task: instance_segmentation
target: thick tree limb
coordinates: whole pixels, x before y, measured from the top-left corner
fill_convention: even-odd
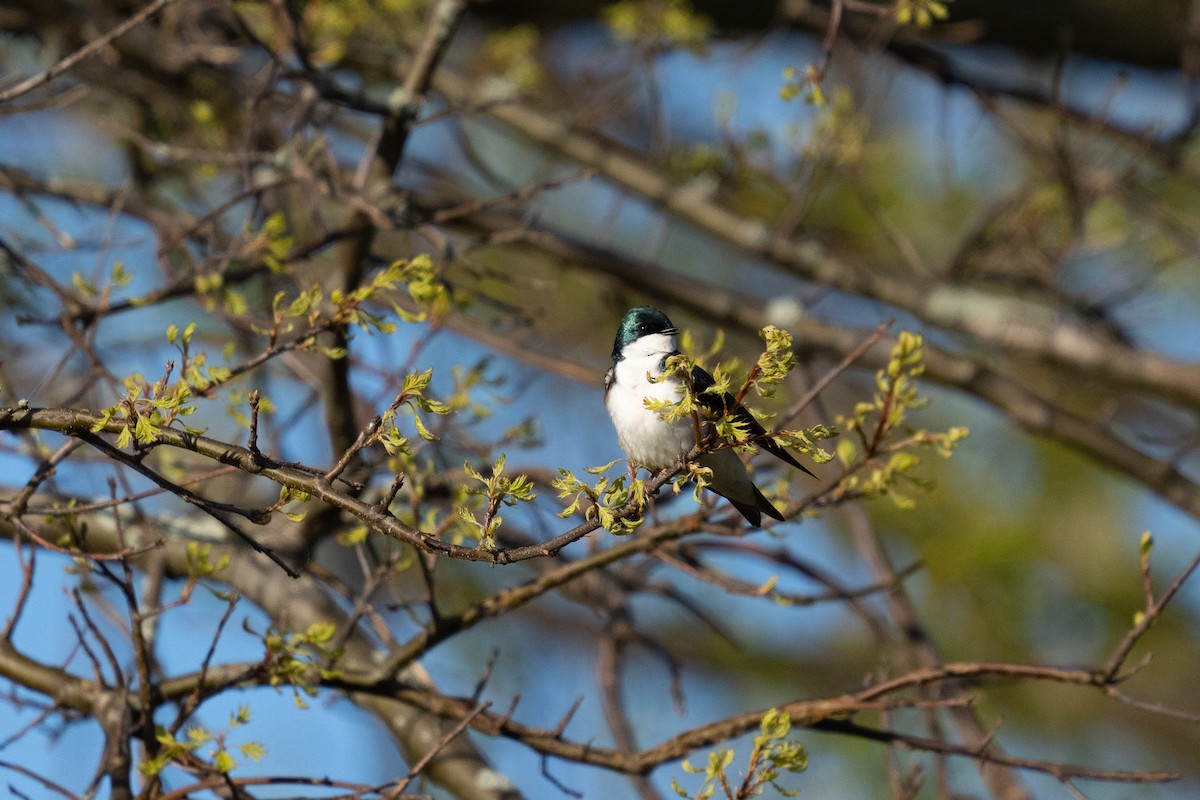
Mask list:
[[[736,214],[688,185],[679,185],[656,164],[529,105],[516,101],[488,107],[485,114],[543,146],[590,168],[627,191],[671,212],[680,220],[800,278],[825,286],[871,298],[915,315],[931,325],[972,336],[1011,355],[1030,358],[1135,391],[1143,391],[1194,410],[1200,410],[1200,365],[1098,338],[1085,329],[1062,318],[1054,308],[1014,296],[996,294],[966,286],[903,280],[857,267],[834,256],[816,241],[790,239],[773,234],[763,222]],[[481,100],[470,83],[449,71],[442,71],[433,82],[453,103],[472,108]]]

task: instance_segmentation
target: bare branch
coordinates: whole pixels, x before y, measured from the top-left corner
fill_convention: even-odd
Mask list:
[[[160,12],[175,0],[154,0],[128,19],[73,53],[65,57],[46,70],[28,78],[15,85],[0,91],[0,103],[10,102],[31,91],[50,82],[73,67],[79,62],[106,47],[115,40]]]

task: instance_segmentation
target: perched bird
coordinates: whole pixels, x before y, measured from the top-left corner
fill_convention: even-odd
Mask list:
[[[646,398],[677,403],[686,389],[676,377],[660,380],[667,358],[678,353],[676,340],[677,330],[663,312],[651,305],[631,308],[624,316],[616,335],[612,354],[613,364],[605,376],[605,404],[617,432],[619,441],[633,465],[656,471],[677,463],[696,443],[695,428],[688,417],[669,423],[659,411],[646,407]],[[699,464],[712,470],[712,477],[707,488],[728,499],[752,526],[760,526],[762,513],[781,521],[785,519],[754,484],[745,466],[733,449],[725,448],[699,457]],[[693,367],[692,378],[698,400],[709,419],[730,415],[755,437],[766,431],[733,396],[703,392],[715,384],[712,375],[698,367]],[[773,440],[764,437],[755,444],[806,473],[813,474]]]

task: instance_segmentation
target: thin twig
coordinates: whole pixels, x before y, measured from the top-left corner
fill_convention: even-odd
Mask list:
[[[438,742],[410,767],[409,771],[401,783],[393,790],[383,796],[392,800],[403,795],[409,786],[433,759],[439,753],[443,750],[457,737],[470,726],[471,722],[478,716],[490,708],[491,701],[478,705],[472,712],[465,716]]]
[[[785,425],[800,414],[809,404],[842,373],[855,363],[881,339],[886,332],[894,323],[894,319],[890,318],[879,325],[856,346],[834,367],[823,374],[787,411],[782,417],[781,425]]]
[[[76,434],[80,438],[119,462],[133,469],[163,488],[209,515],[235,534],[257,552],[267,557],[281,568],[293,579],[299,578],[300,574],[283,560],[271,549],[243,531],[226,514],[235,513],[261,525],[266,521],[262,512],[243,509],[227,504],[210,501],[170,481],[144,465],[141,461],[128,455],[96,434],[87,432]]]
[[[125,34],[159,12],[175,0],[155,0],[131,18],[113,28],[107,33],[93,40],[44,71],[27,79],[8,89],[0,92],[0,103],[9,102],[51,81],[83,60]]]
[[[1199,552],[1187,566],[1183,569],[1162,594],[1143,614],[1140,620],[1130,630],[1118,645],[1101,673],[1101,680],[1108,683],[1117,680],[1118,673],[1132,649],[1153,624],[1171,600],[1200,565],[1200,554]]]

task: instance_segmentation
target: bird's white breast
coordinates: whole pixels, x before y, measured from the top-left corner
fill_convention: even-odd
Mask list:
[[[673,337],[662,334],[653,334],[634,341],[625,348],[624,358],[613,365],[611,382],[605,401],[622,447],[635,464],[656,470],[675,463],[681,455],[696,443],[691,422],[686,419],[671,423],[666,422],[659,411],[646,408],[646,398],[676,402],[682,394],[682,387],[675,379],[652,383],[647,375],[660,376],[662,360],[676,349]]]

